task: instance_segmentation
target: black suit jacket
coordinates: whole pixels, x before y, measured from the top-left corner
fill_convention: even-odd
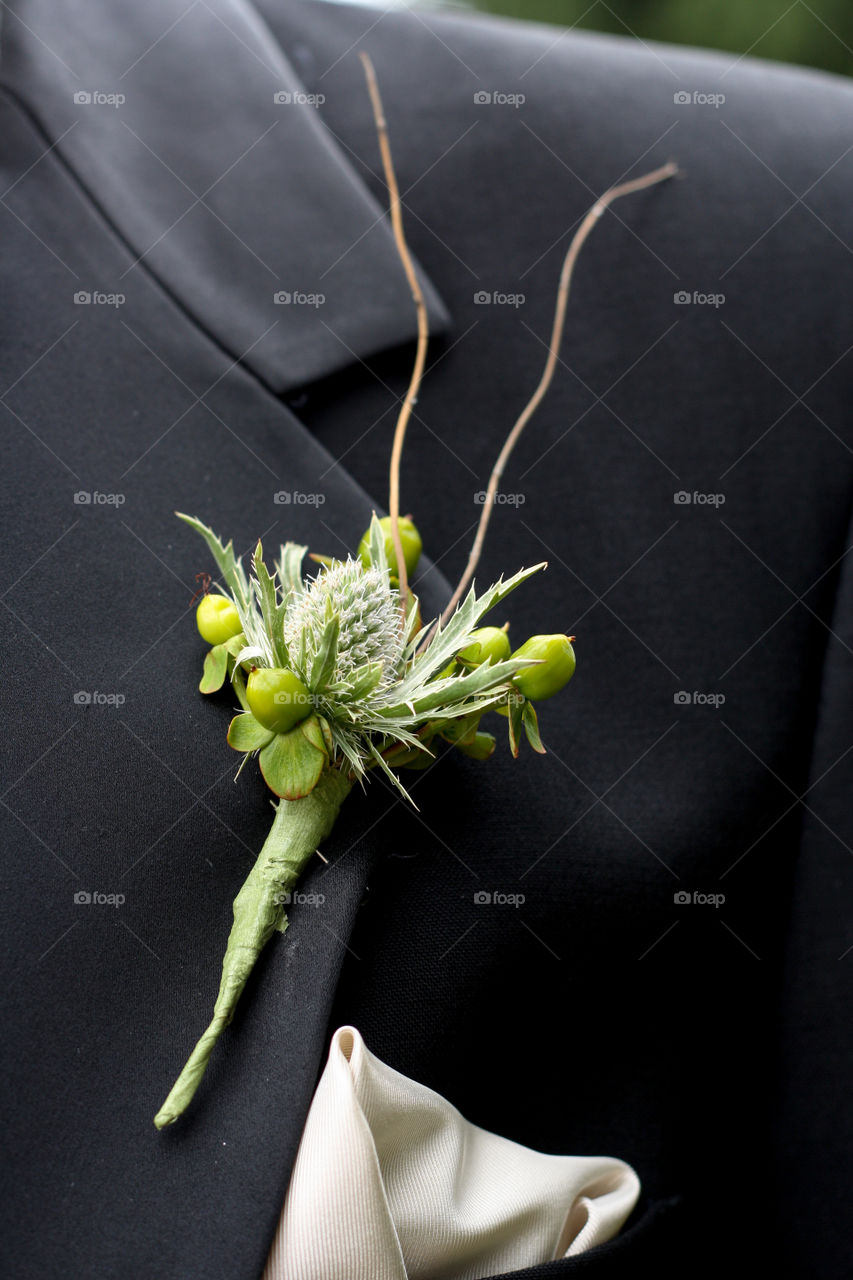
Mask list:
[[[826,1279],[848,1275],[853,983],[853,579],[850,524],[851,90],[839,79],[723,57],[465,17],[236,0],[126,5],[16,0],[3,8],[0,60],[0,411],[3,423],[2,600],[5,1166],[0,1243],[6,1275],[255,1279],[262,1271],[330,1030],[352,1021],[383,1060],[446,1095],[471,1120],[543,1151],[623,1156],[639,1171],[644,1197],[620,1237],[592,1253],[524,1274],[630,1277],[645,1264],[660,1278],[765,1270]],[[575,223],[606,186],[675,157],[686,177],[619,203],[598,225],[578,268],[557,378],[506,474],[479,580],[546,558],[549,571],[506,603],[513,630],[576,632],[580,670],[565,696],[540,714],[548,755],[478,764],[449,753],[413,782],[414,812],[377,783],[350,800],[304,887],[325,895],[269,947],[186,1119],[159,1135],[150,1121],[212,1007],[232,901],[269,826],[267,792],[253,769],[233,785],[234,757],[224,741],[231,700],[196,693],[201,648],[188,602],[207,555],[172,512],[193,511],[242,548],[294,538],[333,554],[353,545],[385,497],[389,438],[413,357],[414,313],[391,239],[359,47],[372,53],[384,97],[410,237],[428,292],[435,344],[404,461],[404,507],[416,515],[430,555],[418,583],[428,613],[440,609],[464,563],[490,464],[542,367],[560,261]],[[525,895],[522,906],[482,903],[481,894]]]

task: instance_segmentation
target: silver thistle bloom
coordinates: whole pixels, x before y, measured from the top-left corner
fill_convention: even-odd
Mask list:
[[[404,649],[398,596],[391,589],[388,572],[376,566],[365,569],[361,562],[348,558],[321,571],[293,601],[284,618],[284,639],[297,671],[304,680],[309,678],[312,664],[320,650],[329,617],[333,614],[340,618],[333,682],[349,682],[358,670],[369,664],[381,663],[382,672],[377,688],[387,687],[397,675]]]

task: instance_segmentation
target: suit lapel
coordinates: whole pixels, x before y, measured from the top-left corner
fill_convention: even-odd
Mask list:
[[[305,86],[253,7],[239,0],[148,0],[142,5],[118,6],[111,0],[79,0],[73,16],[48,0],[16,0],[3,25],[2,78],[34,114],[55,150],[69,164],[131,253],[125,283],[141,268],[156,275],[166,290],[233,357],[242,361],[279,394],[411,339],[416,331],[412,302],[384,215],[322,124],[314,101],[328,85]],[[422,276],[434,333],[447,323],[447,313],[432,284]]]

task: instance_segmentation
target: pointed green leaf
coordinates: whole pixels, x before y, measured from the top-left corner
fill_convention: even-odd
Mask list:
[[[533,705],[530,701],[526,700],[523,705],[522,712],[522,721],[527,738],[532,748],[540,754],[546,754],[539,732],[537,714]]]
[[[246,712],[250,710],[246,695],[246,682],[242,671],[240,667],[236,665],[232,668],[231,677],[232,687],[237,696],[240,704]]]
[[[388,778],[394,786],[413,806],[417,811],[418,807],[413,800],[395,772],[393,771],[372,742],[368,740],[367,745],[368,749],[376,764]]]
[[[254,665],[266,665],[266,656],[262,648],[258,646],[247,646],[242,647],[235,655],[235,668],[241,667],[244,662],[253,661],[260,658],[261,662]]]
[[[513,757],[518,758],[520,746],[524,700],[519,697],[511,698],[508,704],[508,725],[510,745]]]
[[[327,719],[322,716],[316,716],[317,720],[320,727],[327,753],[331,759],[334,754],[334,740],[331,728]]]
[[[198,688],[202,693],[209,694],[215,692],[221,688],[225,681],[227,672],[228,654],[225,644],[214,646],[204,657],[203,674]]]
[[[364,699],[374,690],[381,680],[383,667],[381,662],[366,663],[355,671],[349,681],[349,687],[346,696],[346,700],[355,702]]]
[[[464,699],[486,694],[502,685],[506,685],[515,672],[531,665],[529,659],[510,659],[493,665],[485,662],[473,670],[461,675],[431,681],[424,687],[413,691],[415,695],[405,702],[401,700],[379,710],[378,714],[389,717],[398,717],[408,709],[415,717],[434,711],[446,716],[468,715],[474,708],[464,705]],[[402,681],[388,692],[398,699],[406,681]]]
[[[225,546],[213,531],[196,518],[176,511],[177,516],[202,536],[215,560],[225,582],[240,608],[247,611],[250,606],[250,589],[248,579],[239,558],[235,556],[232,541]]]
[[[242,632],[230,638],[222,645],[231,656],[236,657],[246,646],[246,639]]]
[[[401,703],[406,702],[431,675],[442,670],[455,655],[469,643],[470,632],[475,629],[485,614],[524,581],[545,567],[543,562],[528,569],[523,569],[505,581],[501,579],[478,598],[473,587],[453,614],[445,627],[436,630],[427,648],[418,654],[408,674],[398,685],[396,695]],[[418,635],[407,649],[410,656],[418,650]],[[432,626],[425,629],[428,634]]]
[[[303,734],[310,744],[319,751],[328,756],[327,745],[325,737],[318,717],[314,715],[301,722],[299,726]]]
[[[326,689],[334,673],[337,658],[338,638],[340,630],[340,617],[334,613],[331,598],[328,597],[326,607],[326,621],[321,641],[312,663],[308,684],[313,691],[321,693]]]
[[[287,542],[280,547],[280,559],[275,563],[280,584],[285,596],[291,592],[301,593],[304,588],[301,566],[308,547],[291,542]]]
[[[375,512],[373,512],[369,532],[369,552],[371,564],[385,573],[389,572],[385,548],[386,535]]]
[[[327,759],[325,752],[318,749],[306,738],[300,724],[286,734],[277,734],[260,752],[259,761],[262,774],[267,784],[274,793],[287,800],[299,799],[310,793],[319,780]]]
[[[265,628],[273,650],[273,656],[277,665],[284,667],[289,666],[289,659],[283,636],[283,612],[280,607],[274,578],[270,575],[263,560],[262,544],[259,539],[253,556],[254,586]]]
[[[248,711],[237,715],[232,721],[228,729],[227,740],[229,745],[236,750],[243,752],[251,752],[262,748],[268,744],[274,735],[262,725]]]

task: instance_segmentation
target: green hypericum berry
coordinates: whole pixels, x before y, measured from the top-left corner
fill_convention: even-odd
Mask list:
[[[242,631],[240,619],[235,605],[223,595],[210,594],[202,597],[198,605],[196,615],[197,627],[203,639],[212,645],[222,644]]]
[[[509,658],[511,647],[507,633],[498,627],[484,627],[471,632],[471,643],[457,654],[457,660],[467,666],[476,667],[487,661],[491,665]]]
[[[414,523],[409,518],[401,517],[398,522],[400,536],[407,575],[413,574],[421,555],[423,546],[421,537]],[[385,534],[385,553],[390,571],[396,578],[396,567],[397,561],[392,532],[391,517],[383,517],[379,522]],[[368,529],[360,541],[357,554],[365,568],[370,567],[371,562],[369,549],[370,533]]]
[[[246,686],[246,698],[253,716],[266,728],[274,732],[283,734],[288,732],[312,713],[313,708],[309,691],[300,679],[290,670],[282,668],[257,668],[249,675]]]
[[[532,636],[513,654],[513,658],[538,659],[538,664],[518,672],[513,678],[513,682],[521,694],[533,701],[541,701],[554,695],[566,685],[574,673],[576,664],[575,655],[569,637],[561,634]]]

